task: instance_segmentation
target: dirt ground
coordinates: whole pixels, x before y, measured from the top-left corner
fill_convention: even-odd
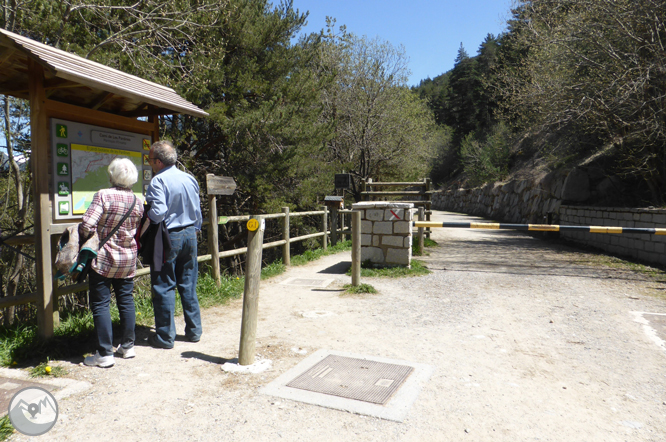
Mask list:
[[[272,368],[260,374],[223,373],[221,364],[238,356],[242,301],[203,311],[204,336],[198,344],[178,340],[173,350],[158,350],[137,342],[137,358],[117,361],[112,369],[82,367],[82,359],[56,362],[68,371],[68,377],[91,383],[90,389],[60,401],[60,416],[54,428],[39,439],[53,441],[340,441],[666,441],[666,345],[647,333],[636,312],[666,313],[665,286],[642,274],[600,266],[591,255],[512,231],[435,229],[432,236],[440,244],[422,259],[433,272],[428,276],[399,279],[364,279],[380,291],[377,295],[343,296],[340,288],[351,279],[342,273],[350,260],[349,252],[330,256],[261,283],[257,337],[257,357],[272,360]],[[402,424],[259,394],[261,388],[318,349],[326,349],[435,365],[435,370]],[[291,278],[335,279],[327,288],[300,287],[283,283]],[[437,211],[434,220],[469,221],[477,218]],[[16,433],[11,441],[33,440]]]

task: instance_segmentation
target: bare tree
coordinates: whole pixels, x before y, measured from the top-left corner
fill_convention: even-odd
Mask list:
[[[666,123],[664,109],[666,102],[666,59],[663,55],[666,42],[666,2],[662,0],[530,0],[516,2],[514,36],[527,54],[513,70],[505,73],[504,93],[513,111],[533,123],[539,123],[551,128],[574,126],[616,148],[622,157],[625,170],[641,176],[652,190],[652,199],[661,204],[666,187],[666,156],[663,146],[666,141]]]

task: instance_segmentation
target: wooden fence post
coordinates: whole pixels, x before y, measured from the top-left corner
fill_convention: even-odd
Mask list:
[[[208,248],[211,254],[213,278],[219,288],[221,285],[221,280],[219,254],[219,241],[218,239],[219,231],[216,202],[216,195],[208,195],[209,211],[209,215]]]
[[[424,228],[419,226],[418,231],[418,248],[419,256],[422,256],[424,251]],[[420,207],[418,211],[418,220],[420,221],[424,221],[424,211],[425,211],[424,207]]]
[[[357,287],[360,283],[361,269],[361,211],[354,211],[352,214],[352,285]]]
[[[338,240],[338,209],[336,206],[332,206],[331,211],[331,245],[334,246],[337,244]]]
[[[328,228],[327,224],[328,208],[327,206],[323,206],[323,211],[324,211],[322,219],[322,229],[324,234],[322,237],[322,248],[323,250],[327,250],[328,237]]]
[[[260,216],[252,216],[247,224],[248,232],[245,281],[244,290],[239,359],[239,365],[250,365],[254,363],[255,359],[256,334],[259,291],[261,272],[263,241],[265,226],[265,220]]]
[[[290,222],[289,215],[290,211],[289,207],[283,207],[282,212],[284,213],[283,226],[283,240],[286,241],[282,249],[283,264],[286,266],[290,266]]]

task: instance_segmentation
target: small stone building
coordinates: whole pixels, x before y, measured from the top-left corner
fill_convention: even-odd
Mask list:
[[[361,262],[371,261],[376,266],[405,266],[410,267],[412,252],[412,234],[413,204],[409,203],[389,202],[360,202],[352,205],[352,209],[361,211]]]

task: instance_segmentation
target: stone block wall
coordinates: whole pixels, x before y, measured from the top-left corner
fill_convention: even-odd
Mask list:
[[[413,204],[409,203],[375,202],[361,202],[352,205],[352,209],[361,211],[361,262],[369,261],[378,266],[396,266],[400,265],[409,267],[411,265]]]
[[[500,222],[527,224],[546,224],[660,228],[666,228],[666,210],[654,209],[597,207],[571,204],[583,204],[591,198],[611,197],[619,189],[613,178],[599,178],[591,171],[585,172],[580,169],[574,169],[567,174],[553,172],[540,178],[531,180],[516,180],[503,183],[492,183],[477,188],[442,191],[432,195],[433,209],[464,213],[488,218]],[[561,237],[584,245],[591,246],[618,256],[636,259],[647,263],[666,265],[666,236],[643,234],[606,234],[582,232],[560,232]]]
[[[666,265],[666,236],[647,234],[599,234],[584,232],[559,232],[563,238],[600,249],[616,255],[630,257],[645,262]],[[604,208],[596,207],[562,206],[559,213],[561,225],[583,225],[629,227],[646,228],[666,228],[666,210],[660,209]]]

